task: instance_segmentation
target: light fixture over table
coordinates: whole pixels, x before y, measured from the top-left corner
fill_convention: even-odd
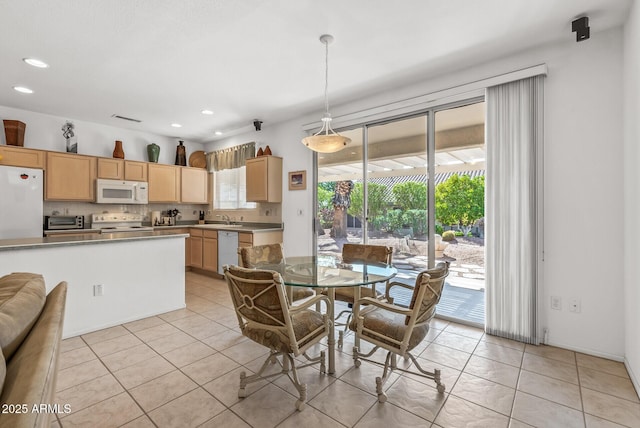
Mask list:
[[[327,34],[320,36],[320,40],[325,46],[325,112],[322,118],[322,128],[314,135],[306,137],[301,142],[314,151],[324,153],[331,153],[339,151],[346,147],[351,140],[350,138],[342,136],[333,130],[330,123],[332,119],[329,112],[328,91],[328,45],[335,39],[330,35]]]

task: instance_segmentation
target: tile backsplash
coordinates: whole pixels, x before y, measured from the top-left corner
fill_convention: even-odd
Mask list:
[[[205,219],[211,221],[220,221],[222,214],[228,215],[232,221],[244,222],[273,223],[280,223],[282,218],[281,204],[258,204],[258,208],[246,210],[212,210],[209,205],[193,204],[158,204],[138,205],[116,204],[98,204],[82,202],[70,202],[44,201],[43,208],[43,215],[83,215],[88,226],[90,219],[90,215],[95,213],[110,212],[124,212],[137,213],[145,215],[145,221],[150,221],[150,212],[155,211],[164,211],[176,208],[181,212],[177,221],[198,221],[200,211],[205,211]]]

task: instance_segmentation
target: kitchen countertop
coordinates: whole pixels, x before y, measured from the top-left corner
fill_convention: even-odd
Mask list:
[[[152,232],[133,232],[113,233],[106,235],[95,233],[82,236],[68,236],[62,235],[39,238],[9,239],[0,240],[0,251],[36,248],[46,248],[60,246],[96,244],[105,244],[103,243],[146,240],[153,239],[185,238],[190,235],[183,233],[168,233],[161,231],[154,231]]]
[[[207,224],[180,224],[172,226],[154,226],[154,231],[157,231],[167,229],[194,228],[210,230],[235,231],[257,233],[263,232],[282,231],[284,226],[281,224],[264,223],[242,224],[233,224],[229,225],[222,223],[209,223]]]

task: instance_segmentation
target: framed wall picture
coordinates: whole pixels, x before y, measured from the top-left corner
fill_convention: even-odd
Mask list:
[[[304,170],[302,171],[297,171],[289,172],[289,190],[306,190],[306,171]]]

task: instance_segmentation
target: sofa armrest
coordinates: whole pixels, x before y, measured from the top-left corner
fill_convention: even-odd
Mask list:
[[[67,282],[60,282],[48,295],[42,312],[28,335],[15,353],[7,362],[7,371],[5,381],[0,398],[0,403],[25,404],[29,405],[29,412],[22,414],[0,414],[0,425],[15,428],[49,427],[51,414],[46,412],[38,413],[30,411],[33,405],[48,404],[53,404],[61,340],[62,336],[67,287]]]

